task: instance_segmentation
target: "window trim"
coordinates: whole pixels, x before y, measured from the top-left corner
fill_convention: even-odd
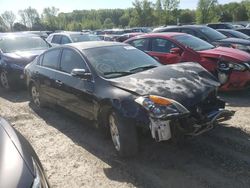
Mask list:
[[[61,48],[61,52],[60,59],[58,66],[58,70],[56,70],[62,73],[67,74],[72,76],[71,73],[66,72],[61,69],[61,63],[62,59],[63,51],[66,50],[72,51],[76,53],[80,56],[83,61],[83,62],[86,66],[85,65],[86,69],[85,70],[91,73],[92,75],[92,73],[86,61],[85,60],[85,59],[79,51],[72,48],[64,47],[65,48]]]
[[[172,43],[173,43],[179,48],[183,50],[183,48],[178,44],[169,39],[162,37],[154,37],[150,38],[150,51],[147,52],[149,52],[161,54],[172,54],[170,52],[168,53],[166,52],[162,52],[152,51],[152,40],[155,39],[160,39],[167,40]]]
[[[143,37],[142,38],[138,38],[131,41],[128,43],[139,50],[146,52],[149,52],[151,48],[151,38]],[[135,41],[139,41],[137,40],[148,40],[147,50],[144,50],[140,49],[133,45],[131,44]]]
[[[58,70],[59,66],[59,61],[60,63],[62,53],[62,49],[60,48],[54,48],[49,50],[44,53],[43,53],[42,57],[43,55],[42,59],[42,63],[38,64],[42,67],[48,68],[54,70]],[[57,62],[56,68],[45,66],[43,65],[44,57],[47,53],[54,51],[55,51],[58,50],[59,52],[59,54]]]

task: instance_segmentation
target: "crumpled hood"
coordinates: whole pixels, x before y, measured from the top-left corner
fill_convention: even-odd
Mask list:
[[[3,59],[4,57],[5,61],[12,63],[18,63],[25,66],[26,65],[31,62],[31,61],[35,59],[35,57],[36,57],[45,51],[46,50],[35,50],[31,51],[18,51],[10,53],[4,53]]]
[[[188,62],[190,63],[182,63],[162,66],[152,69],[131,75],[113,79],[111,81],[112,85],[125,90],[141,96],[148,95],[156,95],[176,100],[187,108],[189,108],[202,101],[213,91],[220,85],[216,78],[207,71],[197,63]]]
[[[201,51],[197,52],[203,57],[218,58],[220,58],[228,60],[233,60],[239,63],[247,62],[250,61],[250,54],[241,50],[233,49],[234,48],[222,47],[215,47],[217,48]]]
[[[226,39],[217,40],[220,42],[229,43],[238,44],[249,45],[250,47],[250,41],[245,39],[235,38],[224,38]]]

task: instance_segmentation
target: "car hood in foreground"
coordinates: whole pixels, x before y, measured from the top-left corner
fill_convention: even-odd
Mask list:
[[[250,41],[245,39],[235,38],[227,38],[219,40],[218,41],[218,42],[229,43],[237,44],[248,45],[250,46]]]
[[[250,54],[241,50],[233,49],[234,48],[222,47],[215,47],[217,48],[202,51],[198,51],[198,52],[202,57],[219,58],[225,59],[228,60],[233,60],[240,63],[246,62],[250,61]]]
[[[217,81],[216,78],[198,64],[190,62],[191,63],[182,63],[171,65],[162,66],[152,69],[134,74],[131,75],[113,79],[111,79],[111,84],[117,87],[140,96],[147,95],[156,95],[176,100],[187,108],[191,108],[192,107],[203,100],[213,91],[220,85]]]
[[[0,183],[1,187],[8,187],[12,188],[17,187],[31,187],[34,178],[32,174],[30,169],[27,166],[27,164],[22,155],[19,150],[20,144],[19,146],[15,144],[15,140],[17,139],[17,136],[14,132],[14,136],[13,134],[13,130],[15,132],[10,126],[6,121],[0,118]],[[7,130],[11,130],[10,132]]]
[[[31,61],[35,59],[35,57],[36,57],[45,51],[46,50],[35,50],[31,51],[18,51],[10,53],[5,53],[3,57],[6,61],[7,62],[14,63],[18,63],[22,65],[26,65],[31,62]]]

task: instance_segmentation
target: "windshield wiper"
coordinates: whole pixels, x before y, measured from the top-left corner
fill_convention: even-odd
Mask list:
[[[145,66],[137,67],[135,68],[130,70],[129,72],[132,72],[141,71],[153,68],[157,67],[157,65],[147,65],[149,66]]]
[[[119,72],[114,71],[112,72],[106,72],[102,74],[106,75],[110,75],[114,74],[115,76],[115,74],[122,75],[126,75],[133,74],[131,72],[123,71],[117,71]]]

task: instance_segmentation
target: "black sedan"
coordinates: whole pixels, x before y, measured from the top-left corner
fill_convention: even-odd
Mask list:
[[[0,117],[0,141],[1,139],[0,146],[0,187],[5,188],[49,188],[49,184],[46,177],[42,166],[40,161],[32,147],[26,139],[18,132],[6,121]]]
[[[250,37],[247,35],[238,31],[230,29],[218,29],[216,30],[228,37],[231,37],[243,39],[250,40]]]
[[[49,104],[55,104],[63,107],[93,121],[102,128],[110,129],[111,135],[115,148],[121,156],[125,156],[134,155],[137,151],[138,147],[137,134],[137,128],[142,128],[150,130],[153,138],[157,141],[169,140],[171,138],[180,138],[179,135],[185,135],[196,136],[213,128],[216,122],[228,119],[234,114],[224,109],[225,103],[217,98],[216,91],[219,85],[216,79],[208,72],[197,63],[186,63],[164,66],[160,64],[154,59],[145,53],[133,47],[126,44],[111,42],[86,42],[84,43],[77,43],[54,48],[45,52],[25,68],[25,73],[27,77],[27,83],[32,100],[37,107],[45,106]]]
[[[44,40],[38,36],[33,34],[17,33],[2,33],[0,36],[0,83],[3,88],[7,90],[14,89],[21,86],[25,86],[23,70],[25,66],[33,60],[37,56],[50,47],[50,45]]]
[[[186,25],[182,26],[172,26],[163,28],[159,28],[153,31],[156,33],[159,32],[180,32],[189,34],[199,38],[208,42],[216,46],[233,47],[247,52],[250,53],[250,41],[245,39],[229,37],[229,38],[218,31],[209,27],[200,25]]]

